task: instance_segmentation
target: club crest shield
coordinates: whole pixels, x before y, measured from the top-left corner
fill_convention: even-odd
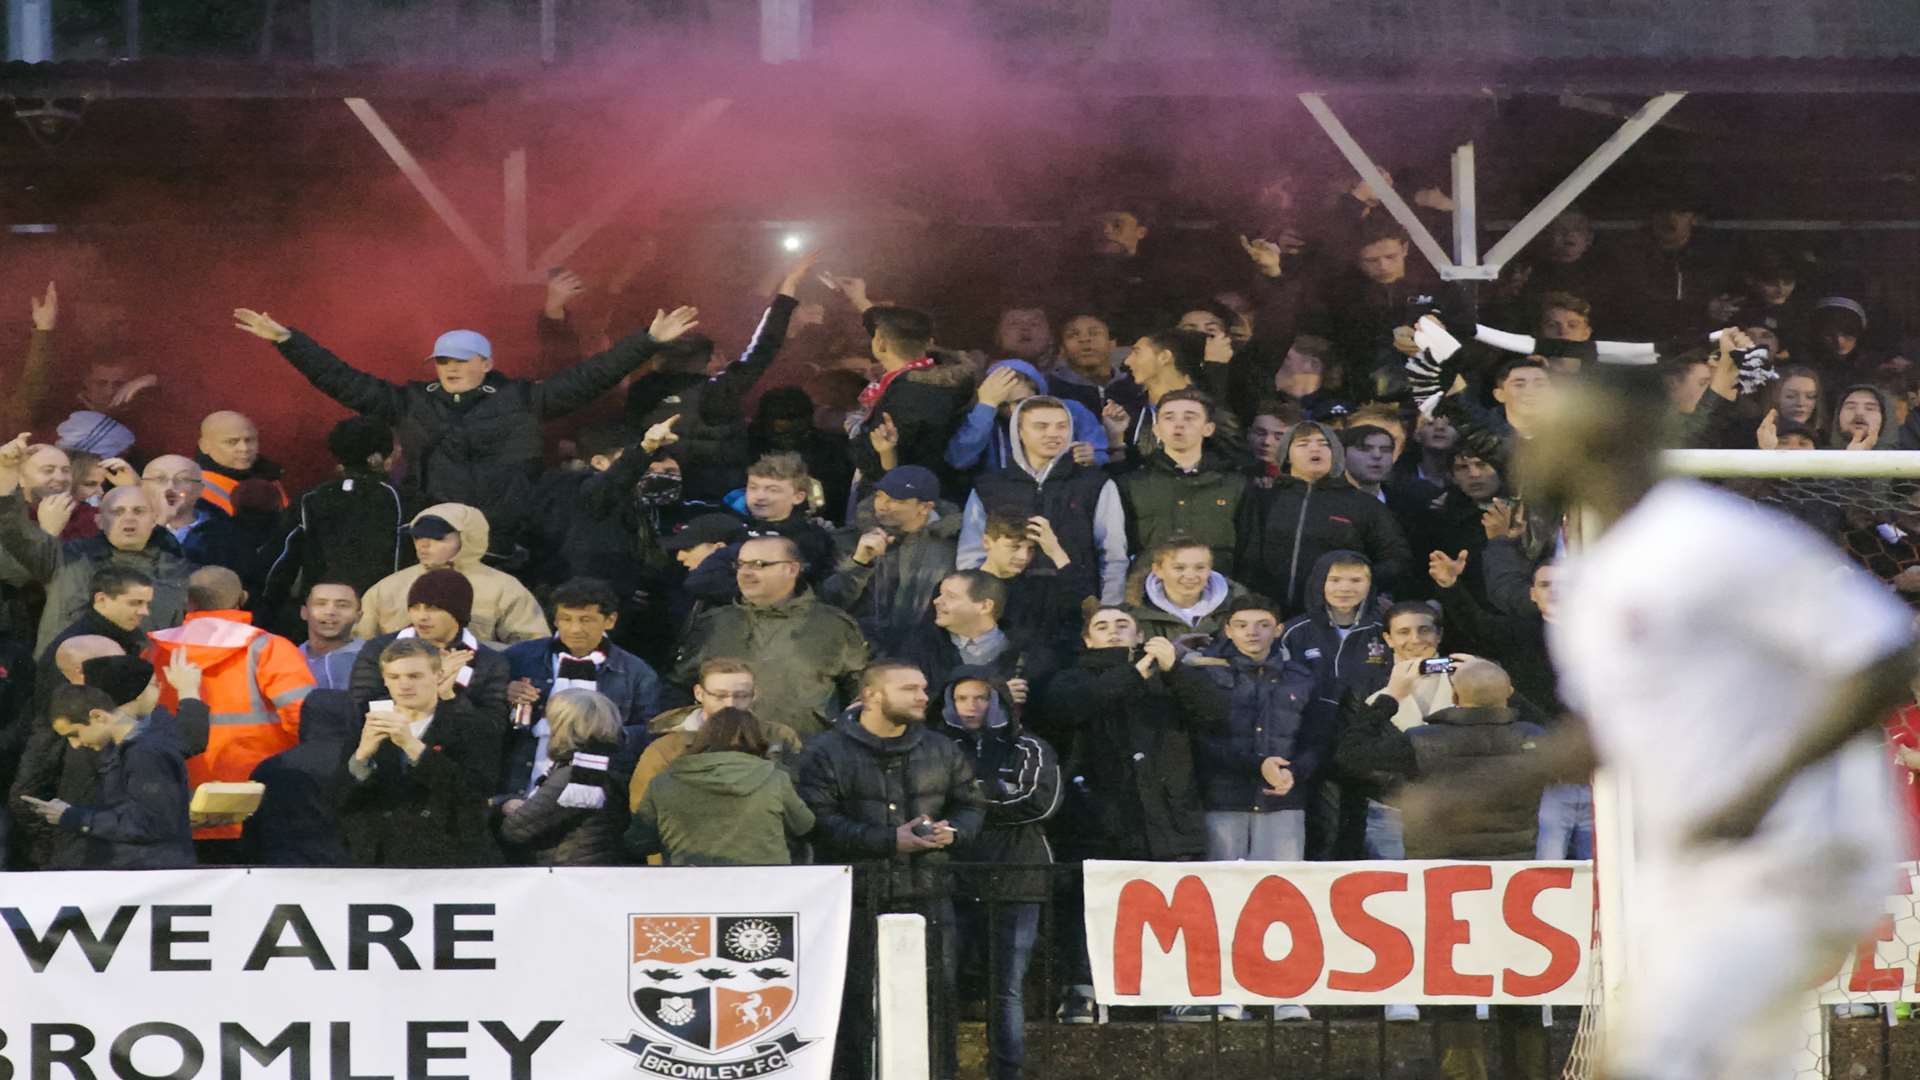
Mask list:
[[[668,1075],[722,1075],[717,1067],[753,1063],[746,1073],[729,1070],[725,1075],[762,1075],[786,1068],[785,1055],[806,1045],[793,1034],[776,1031],[792,1014],[798,995],[797,914],[637,915],[629,915],[629,1000],[644,1029],[619,1046],[640,1058],[639,1069]]]

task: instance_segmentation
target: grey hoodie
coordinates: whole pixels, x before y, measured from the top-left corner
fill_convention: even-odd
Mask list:
[[[1117,485],[1108,479],[1102,486],[1094,508],[1092,527],[1094,543],[1098,551],[1101,603],[1118,604],[1123,601],[1129,560],[1126,544],[1125,512]],[[976,489],[968,498],[963,515],[958,544],[957,564],[958,569],[976,569],[985,562],[984,531],[989,514]],[[1033,399],[1029,398],[1016,404],[1010,414],[1011,452],[1015,465],[1043,486],[1061,461],[1070,459],[1070,448],[1037,468],[1029,459],[1018,433],[1022,412]]]

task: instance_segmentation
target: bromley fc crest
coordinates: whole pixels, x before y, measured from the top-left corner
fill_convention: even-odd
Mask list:
[[[695,915],[629,915],[629,999],[645,1031],[632,1033],[624,1043],[608,1042],[638,1058],[637,1069],[678,1080],[749,1080],[789,1068],[788,1055],[809,1044],[791,1031],[776,1031],[793,1012],[798,992],[796,914]]]

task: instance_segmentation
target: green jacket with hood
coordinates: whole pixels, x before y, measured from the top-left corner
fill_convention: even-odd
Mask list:
[[[806,835],[815,825],[815,816],[797,794],[788,773],[767,759],[735,750],[682,755],[649,784],[624,838],[628,851],[638,857],[663,851],[667,865],[686,866],[746,865],[785,865],[791,861],[787,839]]]

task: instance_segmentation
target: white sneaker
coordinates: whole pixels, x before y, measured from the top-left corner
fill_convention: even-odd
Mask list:
[[[1856,1003],[1835,1005],[1833,1009],[1834,1016],[1838,1019],[1868,1019],[1877,1017],[1880,1013],[1879,1007],[1872,1004]]]
[[[1384,1007],[1384,1018],[1386,1022],[1393,1023],[1416,1022],[1420,1020],[1420,1014],[1417,1006],[1409,1004],[1391,1004]]]
[[[1247,1010],[1243,1006],[1235,1004],[1218,1006],[1216,1011],[1220,1019],[1227,1021],[1242,1021],[1248,1019]]]
[[[1164,1021],[1187,1023],[1210,1023],[1215,1015],[1215,1007],[1200,1005],[1179,1005],[1162,1010],[1160,1019]]]
[[[1274,1020],[1279,1021],[1306,1021],[1311,1019],[1311,1014],[1305,1006],[1295,1005],[1282,1005],[1274,1007]]]

